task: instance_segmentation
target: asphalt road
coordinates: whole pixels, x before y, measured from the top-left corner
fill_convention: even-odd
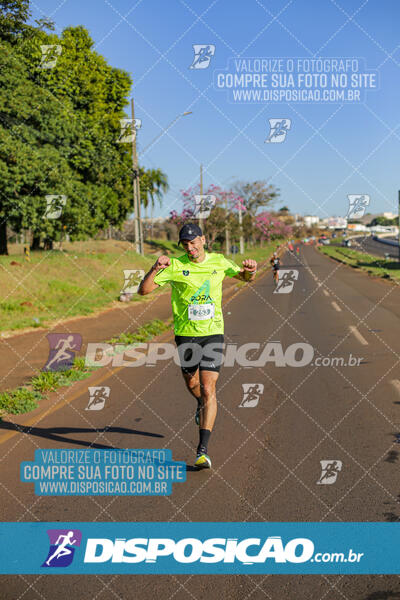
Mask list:
[[[104,370],[110,376],[101,383],[111,387],[110,401],[102,411],[85,411],[88,399],[87,386],[95,383],[81,382],[62,407],[41,418],[32,429],[22,426],[18,432],[7,418],[0,436],[2,451],[2,499],[0,511],[3,521],[399,521],[399,464],[400,400],[399,346],[400,288],[355,271],[324,256],[309,246],[302,248],[299,258],[285,256],[282,266],[299,270],[299,277],[290,294],[274,294],[270,272],[225,301],[225,341],[238,344],[280,342],[284,350],[298,341],[312,345],[315,354],[311,364],[305,366],[223,367],[218,386],[219,414],[209,447],[214,469],[200,472],[188,470],[186,483],[175,483],[171,497],[35,497],[32,484],[19,482],[19,463],[24,460],[32,460],[35,448],[117,447],[122,448],[171,448],[174,459],[192,464],[198,435],[193,419],[194,403],[185,390],[179,370],[171,360],[154,367],[123,368],[115,372]],[[60,598],[131,599],[175,598],[272,599],[382,600],[400,598],[399,576],[242,576],[34,576],[3,576],[1,580],[2,600]],[[343,462],[334,485],[319,485],[322,459]],[[240,407],[245,383],[265,385],[256,407]],[[350,354],[357,359],[358,366],[327,365],[331,357],[348,361]],[[316,366],[315,361],[324,357],[326,366]]]
[[[379,240],[375,240],[370,236],[360,236],[352,239],[352,247],[357,250],[360,250],[367,253],[385,258],[385,254],[388,253],[390,258],[398,259],[399,256],[398,247],[380,242]]]

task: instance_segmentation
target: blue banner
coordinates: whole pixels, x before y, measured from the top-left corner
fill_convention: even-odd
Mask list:
[[[34,483],[36,495],[61,496],[87,495],[91,496],[142,495],[171,495],[173,483],[186,481],[186,463],[172,460],[172,451],[165,449],[112,449],[108,450],[80,449],[37,449],[35,453],[35,461],[23,461],[20,466],[21,481]]]
[[[99,523],[95,522],[69,523],[0,523],[0,574],[268,574],[400,574],[400,556],[398,551],[400,539],[400,523],[292,523],[245,522],[191,523],[151,522]]]

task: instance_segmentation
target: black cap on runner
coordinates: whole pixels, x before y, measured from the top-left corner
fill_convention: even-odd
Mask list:
[[[184,240],[188,240],[191,241],[197,237],[199,236],[203,236],[203,233],[201,229],[197,224],[192,224],[190,223],[185,225],[180,229],[179,236],[179,243]]]

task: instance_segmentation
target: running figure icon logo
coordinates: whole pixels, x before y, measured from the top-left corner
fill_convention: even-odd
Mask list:
[[[62,51],[62,45],[42,45],[40,46],[42,54],[41,61],[38,68],[45,69],[51,69],[55,67],[57,62],[58,56],[60,56]]]
[[[215,45],[209,44],[194,44],[193,47],[194,53],[195,55],[192,63],[189,68],[192,69],[206,69],[210,64],[211,59],[215,53]]]
[[[357,219],[363,217],[365,213],[366,208],[370,203],[370,196],[366,194],[351,194],[347,196],[349,201],[349,207],[348,212],[346,216],[350,219]]]
[[[283,270],[279,270],[279,277],[278,282],[276,288],[273,293],[278,293],[283,294],[290,293],[293,289],[295,281],[297,281],[299,272],[293,269],[287,269]]]
[[[50,346],[48,359],[42,370],[45,371],[63,371],[72,368],[76,352],[80,350],[82,343],[82,336],[76,333],[72,334],[58,333],[54,333],[46,335]]]
[[[46,530],[49,537],[50,545],[49,551],[47,557],[41,567],[66,567],[71,564],[74,556],[75,549],[80,546],[82,538],[82,534],[80,530],[54,529]]]
[[[270,131],[265,143],[282,143],[286,138],[287,133],[291,128],[291,119],[278,119],[274,118],[269,120]]]
[[[45,195],[46,203],[47,203],[44,215],[44,218],[51,219],[57,219],[61,216],[63,208],[66,205],[67,197],[66,195]]]
[[[321,460],[320,462],[322,471],[320,478],[317,482],[317,484],[322,485],[328,485],[332,484],[336,482],[338,473],[342,470],[342,462],[339,460]]]
[[[106,386],[98,386],[96,387],[88,387],[89,392],[90,396],[88,404],[85,410],[102,410],[104,407],[106,399],[108,399],[110,395],[110,387]]]
[[[135,294],[138,290],[140,284],[145,274],[145,270],[141,270],[123,269],[124,277],[124,282],[122,290],[121,289],[120,294]]]
[[[243,392],[243,398],[238,407],[253,407],[257,406],[259,401],[260,395],[262,395],[264,390],[264,385],[258,383],[254,384],[242,384]]]
[[[212,194],[207,194],[203,195],[194,195],[195,204],[194,211],[194,218],[207,219],[210,215],[211,211],[214,207],[216,202],[216,196]]]
[[[131,143],[135,140],[137,130],[141,128],[142,123],[141,119],[132,119],[124,118],[120,120],[120,134],[116,142],[119,143]]]

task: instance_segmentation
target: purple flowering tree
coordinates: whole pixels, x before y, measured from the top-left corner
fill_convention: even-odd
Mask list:
[[[203,230],[208,242],[210,249],[217,238],[225,238],[227,228],[230,233],[236,234],[238,230],[238,221],[236,213],[240,210],[245,211],[246,209],[243,199],[233,190],[226,190],[218,186],[212,184],[205,190],[203,190],[203,195],[211,195],[215,196],[216,200],[215,204],[207,218],[203,219]],[[198,185],[181,191],[181,197],[183,204],[183,210],[180,212],[174,210],[170,212],[170,221],[174,223],[179,227],[188,222],[198,222],[195,212],[195,195],[200,195],[200,186]]]

